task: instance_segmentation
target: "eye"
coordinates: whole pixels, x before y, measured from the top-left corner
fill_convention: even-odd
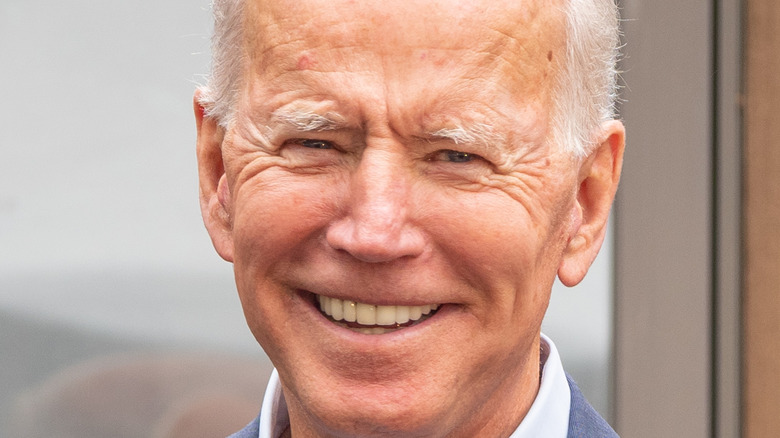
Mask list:
[[[330,141],[311,139],[302,139],[297,142],[302,146],[313,149],[333,149],[333,145]]]
[[[299,168],[325,168],[342,162],[346,155],[337,140],[329,140],[309,138],[291,138],[284,141],[280,149],[281,156],[289,160],[289,165]]]
[[[443,161],[455,163],[465,163],[470,162],[476,160],[480,160],[483,158],[478,155],[470,153],[452,150],[442,150],[436,152],[429,157],[429,161]]]

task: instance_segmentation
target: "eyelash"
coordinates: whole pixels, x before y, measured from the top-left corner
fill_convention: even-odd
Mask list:
[[[334,149],[334,146],[332,142],[324,140],[310,139],[300,139],[294,141],[304,147],[314,149]]]
[[[484,158],[479,155],[471,153],[448,149],[437,151],[428,156],[427,161],[440,161],[458,164],[467,163],[480,160],[484,162]]]

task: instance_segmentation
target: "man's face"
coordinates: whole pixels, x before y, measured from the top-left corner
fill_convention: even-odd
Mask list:
[[[551,95],[564,49],[563,19],[556,1],[411,2],[295,0],[251,3],[246,14],[248,62],[234,126],[219,135],[222,154],[207,173],[224,175],[215,191],[224,224],[209,226],[218,251],[235,265],[236,281],[249,326],[279,371],[295,432],[346,433],[361,436],[394,432],[401,436],[496,436],[510,432],[531,404],[539,380],[539,331],[553,281],[577,221],[578,163],[549,143]]]

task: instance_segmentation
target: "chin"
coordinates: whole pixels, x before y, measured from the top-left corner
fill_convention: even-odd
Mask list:
[[[313,411],[308,414],[316,419],[313,423],[326,435],[364,437],[430,437],[439,435],[449,422],[445,413],[439,411],[440,406],[433,402],[436,398],[429,399],[432,395],[424,394],[404,388],[397,390],[384,388],[371,391],[356,391],[364,393],[370,392],[370,397],[358,396],[350,398],[334,397],[332,392],[328,392],[318,401],[312,400],[308,406],[314,406]],[[351,391],[343,391],[345,396]]]

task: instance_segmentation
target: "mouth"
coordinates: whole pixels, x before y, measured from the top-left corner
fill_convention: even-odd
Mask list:
[[[348,300],[343,300],[320,295],[316,295],[320,310],[330,321],[340,326],[359,333],[373,335],[379,335],[396,331],[416,325],[426,320],[435,314],[439,307],[438,303],[419,306],[387,306],[366,304]]]

